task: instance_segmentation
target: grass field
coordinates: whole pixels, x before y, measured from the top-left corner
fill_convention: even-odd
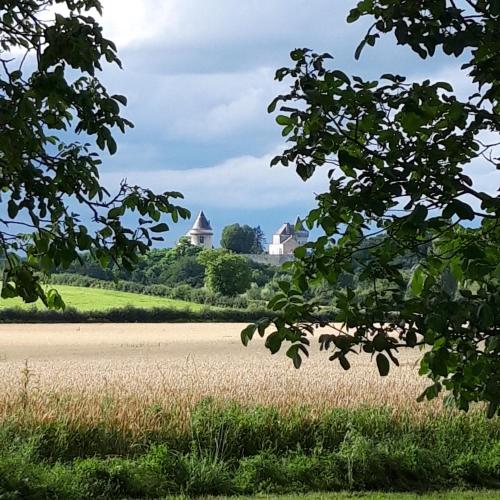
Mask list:
[[[147,309],[151,308],[188,309],[194,311],[199,311],[203,309],[203,305],[172,299],[118,291],[93,288],[68,286],[66,285],[56,285],[49,288],[56,288],[61,294],[67,306],[82,311],[99,311],[130,306]],[[35,307],[44,308],[43,304],[39,303],[35,305],[31,304],[26,304],[20,299],[4,299],[0,301],[0,309],[16,307],[29,308]]]
[[[418,404],[415,399],[427,382],[417,376],[418,351],[400,352],[401,368],[392,367],[388,377],[381,378],[367,353],[353,357],[351,372],[345,372],[315,348],[298,372],[284,355],[271,356],[259,338],[245,349],[238,338],[243,324],[183,324],[0,324],[0,498],[172,498],[176,496],[269,494],[268,498],[295,499],[298,492],[386,490],[425,493],[422,498],[494,498],[500,485],[500,421],[488,421],[479,408],[466,415],[444,408],[440,401]],[[487,492],[428,493],[456,488],[489,488]],[[411,493],[390,495],[367,493],[364,498],[416,498]],[[336,496],[318,493],[303,497],[309,499],[351,498],[348,492]]]

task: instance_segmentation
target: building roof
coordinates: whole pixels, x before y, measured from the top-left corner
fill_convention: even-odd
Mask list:
[[[305,228],[300,218],[301,217],[297,217],[294,229],[296,234],[297,233],[309,234],[308,230]]]
[[[276,231],[275,235],[285,236],[286,234],[291,236],[297,234],[301,234],[305,236],[309,235],[309,232],[305,228],[302,223],[302,222],[298,216],[294,225],[289,223],[285,223]]]
[[[212,231],[210,224],[203,211],[200,211],[200,212],[192,227],[192,230],[197,230]]]
[[[290,235],[294,234],[293,227],[288,223],[284,223],[278,230],[275,234],[278,235]]]

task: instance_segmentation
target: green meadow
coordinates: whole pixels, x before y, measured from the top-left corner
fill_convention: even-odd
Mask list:
[[[60,292],[67,307],[71,307],[80,311],[102,311],[121,308],[132,307],[144,309],[161,308],[183,310],[200,311],[206,306],[185,301],[147,295],[111,290],[63,285],[51,285],[46,288],[55,288]],[[5,309],[17,307],[28,309],[35,307],[42,310],[46,307],[40,302],[33,304],[26,304],[20,299],[16,298],[14,299],[5,299],[0,301],[0,309]]]

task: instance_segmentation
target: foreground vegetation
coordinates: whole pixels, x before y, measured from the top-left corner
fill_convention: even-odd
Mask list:
[[[373,500],[453,500],[478,500],[495,498],[498,493],[492,490],[465,490],[456,489],[448,491],[434,491],[427,494],[423,493],[405,493],[399,492],[395,493],[365,492],[353,492],[317,493],[284,495],[276,496],[259,495],[258,497],[252,496],[217,496],[218,500],[226,500],[231,499],[246,500],[258,498],[262,499],[269,498],[283,500],[344,500],[356,498],[363,498]],[[185,498],[184,496],[174,497],[179,500]],[[209,499],[214,497],[205,497]]]
[[[0,365],[0,494],[5,498],[159,498],[175,495],[292,494],[323,491],[439,491],[452,488],[497,488],[500,484],[500,421],[486,419],[481,407],[467,414],[445,409],[439,400],[419,405],[414,400],[426,383],[416,375],[416,351],[402,352],[400,369],[381,380],[368,354],[360,354],[349,375],[335,364],[325,365],[321,356],[313,354],[302,371],[295,370],[285,360],[272,358],[257,341],[245,350],[238,341],[239,325],[4,325],[0,341],[0,351],[4,357]]]
[[[245,407],[235,404],[219,404],[211,400],[203,400],[193,411],[188,428],[176,426],[175,411],[166,415],[163,408],[154,408],[163,424],[155,430],[143,429],[134,433],[107,426],[106,422],[93,426],[69,424],[63,421],[43,422],[30,420],[29,411],[20,419],[5,421],[0,430],[0,492],[13,498],[98,498],[159,497],[171,494],[220,494],[291,493],[312,491],[367,490],[421,491],[457,487],[500,487],[500,427],[497,421],[487,421],[480,413],[460,414],[439,413],[416,419],[406,412],[395,414],[388,409],[338,409],[315,415],[305,409],[298,409],[286,415],[271,407]]]

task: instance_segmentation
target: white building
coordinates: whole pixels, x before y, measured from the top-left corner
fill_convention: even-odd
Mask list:
[[[269,246],[269,255],[293,255],[293,251],[298,247],[303,245],[308,241],[309,232],[304,227],[299,217],[298,216],[295,225],[288,223],[283,224],[273,236],[272,242]]]
[[[208,221],[202,210],[200,212],[193,225],[193,226],[187,234],[190,239],[192,244],[198,246],[203,246],[207,248],[213,248],[213,232],[209,220]]]

